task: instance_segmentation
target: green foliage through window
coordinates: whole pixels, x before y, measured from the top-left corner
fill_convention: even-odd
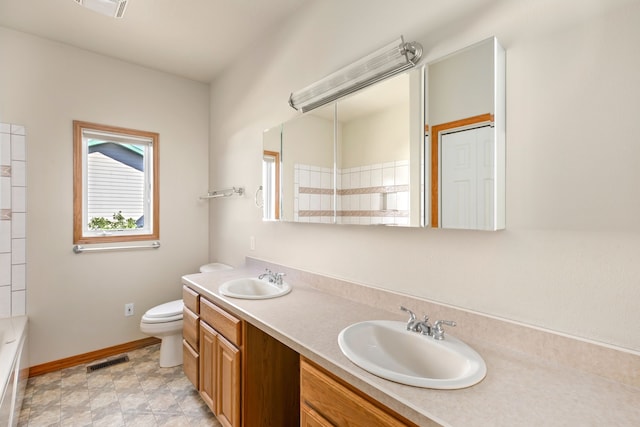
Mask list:
[[[90,230],[103,230],[110,229],[114,230],[125,229],[137,228],[136,221],[132,218],[127,218],[126,220],[121,211],[113,214],[113,220],[108,219],[103,217],[97,217],[91,218],[88,225]]]

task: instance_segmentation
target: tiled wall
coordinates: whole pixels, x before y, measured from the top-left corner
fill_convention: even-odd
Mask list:
[[[408,160],[398,161],[351,168],[338,171],[338,209],[337,222],[344,224],[366,224],[409,225],[409,165]]]
[[[299,222],[314,222],[333,223],[334,198],[333,192],[334,184],[333,169],[308,165],[298,164],[294,164],[294,221]]]
[[[0,123],[0,317],[6,317],[26,314],[26,146],[25,127],[19,125]]]
[[[336,215],[338,224],[366,224],[409,225],[409,169],[408,160],[356,167],[337,171]],[[333,221],[333,169],[297,164],[294,167],[294,220],[300,222],[324,222],[329,223]]]

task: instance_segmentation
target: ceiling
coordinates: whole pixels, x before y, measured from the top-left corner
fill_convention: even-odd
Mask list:
[[[133,63],[203,82],[210,82],[226,66],[242,55],[249,47],[310,0],[129,0],[124,17],[120,19],[109,18],[80,6],[73,0],[0,0],[0,25]]]

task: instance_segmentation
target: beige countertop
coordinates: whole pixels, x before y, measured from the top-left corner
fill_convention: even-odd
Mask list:
[[[342,329],[356,322],[379,319],[406,320],[405,313],[386,310],[369,302],[365,303],[320,289],[315,279],[305,280],[304,274],[288,274],[286,280],[292,287],[292,292],[282,297],[263,300],[248,300],[225,297],[218,293],[218,286],[232,278],[255,277],[264,270],[264,266],[249,263],[249,267],[221,272],[193,274],[183,277],[183,283],[229,311],[274,337],[300,354],[313,361],[419,425],[431,425],[435,422],[445,426],[639,426],[640,422],[640,388],[633,383],[620,382],[578,369],[574,365],[512,349],[483,339],[481,334],[465,334],[461,332],[467,325],[454,318],[459,326],[447,332],[466,342],[484,358],[487,366],[487,377],[477,385],[462,390],[434,390],[406,386],[382,379],[365,371],[354,364],[343,355],[338,345],[337,337]],[[640,374],[640,357],[632,355],[630,368],[635,379]],[[413,297],[403,296],[411,304]],[[364,295],[376,292],[367,289]]]

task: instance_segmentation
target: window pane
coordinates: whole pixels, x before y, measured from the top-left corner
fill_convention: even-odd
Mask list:
[[[263,190],[262,194],[263,198],[263,219],[268,220],[275,220],[279,219],[280,206],[279,189],[279,174],[280,156],[279,152],[271,151],[263,151]]]
[[[106,218],[110,219],[115,215],[120,214],[129,225],[121,228],[132,228],[131,223],[137,228],[144,228],[145,198],[145,175],[144,171],[145,157],[145,146],[133,144],[116,143],[102,140],[89,139],[87,143],[88,149],[87,174],[87,211],[89,223],[96,218]]]
[[[270,156],[264,156],[263,163],[263,183],[264,187],[263,192],[264,201],[263,210],[263,218],[267,220],[275,220],[275,159]]]

